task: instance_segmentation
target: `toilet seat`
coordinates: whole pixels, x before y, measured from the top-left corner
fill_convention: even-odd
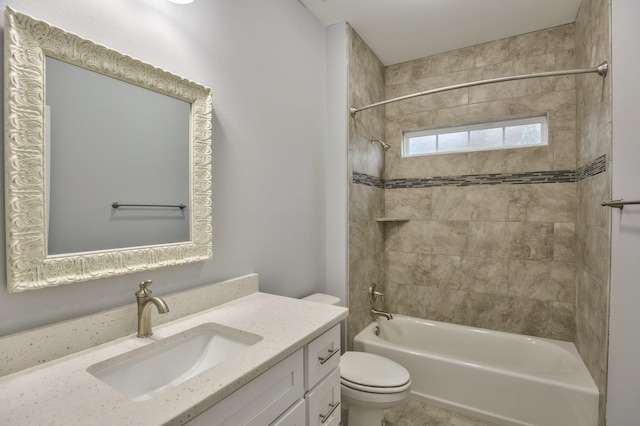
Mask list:
[[[348,351],[343,354],[340,362],[341,384],[352,389],[369,393],[387,394],[398,393],[402,392],[410,388],[410,376],[408,371],[398,363],[389,359],[374,354],[362,352]]]
[[[410,382],[408,382],[404,385],[399,387],[378,387],[366,386],[351,382],[341,378],[341,385],[351,389],[359,391],[368,393],[381,394],[391,394],[400,393],[405,391],[410,388]]]

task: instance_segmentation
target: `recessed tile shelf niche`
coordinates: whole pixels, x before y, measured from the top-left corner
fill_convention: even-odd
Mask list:
[[[381,218],[376,218],[376,221],[379,222],[407,222],[411,219],[405,218],[399,218],[387,217],[383,217]]]

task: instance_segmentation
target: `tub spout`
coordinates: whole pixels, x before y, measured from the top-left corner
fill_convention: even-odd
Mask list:
[[[375,316],[383,316],[388,320],[394,319],[391,313],[383,311],[380,311],[373,308],[371,308],[371,313]]]

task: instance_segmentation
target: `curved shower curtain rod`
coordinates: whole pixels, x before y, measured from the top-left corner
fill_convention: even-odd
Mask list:
[[[482,80],[459,84],[433,89],[417,93],[407,95],[375,103],[361,107],[351,107],[349,110],[352,117],[361,111],[399,101],[421,96],[438,93],[446,91],[494,83],[506,82],[510,81],[543,77],[569,75],[577,74],[596,73],[603,77],[607,75],[609,64],[605,61],[595,68],[579,69],[556,71],[520,75]]]

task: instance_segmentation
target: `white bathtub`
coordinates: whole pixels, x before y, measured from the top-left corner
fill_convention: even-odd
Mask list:
[[[590,426],[598,424],[598,390],[572,343],[495,331],[395,315],[393,321],[379,318],[355,336],[354,350],[378,354],[394,360],[404,366],[411,373],[413,398],[502,425],[571,426]],[[374,333],[379,326],[379,337]]]

